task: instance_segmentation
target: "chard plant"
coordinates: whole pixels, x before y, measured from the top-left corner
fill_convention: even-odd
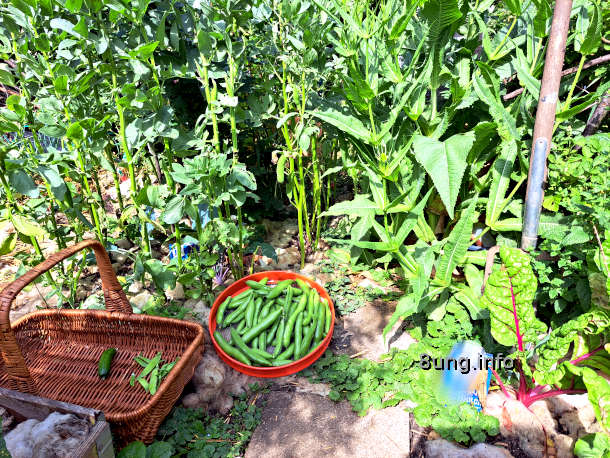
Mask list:
[[[529,255],[518,249],[501,246],[499,250],[502,265],[501,269],[492,272],[487,281],[481,302],[489,311],[492,337],[501,345],[517,348],[511,356],[515,359],[519,378],[519,386],[515,397],[527,407],[539,400],[562,394],[587,393],[597,419],[607,432],[610,426],[608,408],[610,397],[610,384],[604,377],[608,367],[608,339],[610,335],[610,317],[607,310],[595,307],[547,333],[547,326],[537,318],[532,304],[537,285],[537,281],[532,269]],[[510,396],[498,374],[492,370],[505,395]],[[535,354],[538,361],[534,364],[530,363]]]

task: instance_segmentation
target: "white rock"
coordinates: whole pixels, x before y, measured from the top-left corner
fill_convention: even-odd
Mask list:
[[[485,413],[492,415],[500,420],[500,433],[507,438],[515,438],[518,442],[520,447],[528,456],[538,458],[543,458],[545,447],[545,434],[540,420],[520,402],[513,399],[507,399],[501,392],[493,392],[488,395]]]
[[[379,284],[373,280],[368,278],[364,278],[364,279],[360,281],[357,285],[359,287],[372,289],[379,289],[386,293],[387,289]]]
[[[550,410],[556,415],[559,416],[568,411],[585,409],[589,408],[592,410],[591,404],[586,393],[581,394],[564,394],[547,398]]]
[[[143,309],[148,302],[149,300],[153,298],[153,296],[150,292],[146,291],[142,291],[142,292],[133,297],[130,301],[132,305],[140,309]]]
[[[188,299],[183,305],[184,308],[191,310],[191,315],[196,318],[202,323],[207,326],[207,322],[210,314],[210,309],[207,305],[205,301],[196,299]]]
[[[395,340],[390,342],[389,345],[390,348],[395,348],[401,350],[407,350],[412,344],[417,343],[417,340],[412,337],[408,332],[404,332]]]
[[[128,291],[129,293],[136,294],[142,291],[144,287],[143,283],[139,281],[135,281],[129,286]]]
[[[123,265],[128,260],[128,256],[124,253],[117,251],[111,251],[110,254],[111,261]]]
[[[170,289],[165,291],[165,295],[168,300],[179,300],[184,299],[185,296],[183,287],[181,283],[177,282],[176,281],[176,285],[174,289]]]
[[[463,448],[444,439],[434,439],[426,442],[426,458],[508,458],[513,456],[506,449],[488,444],[484,443],[480,443],[468,448]]]
[[[278,265],[284,265],[288,266],[300,263],[300,253],[298,248],[294,247],[290,247],[288,248],[281,248],[276,251],[278,258]]]

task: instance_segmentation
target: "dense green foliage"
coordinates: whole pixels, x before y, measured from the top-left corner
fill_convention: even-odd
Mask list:
[[[419,337],[419,342],[402,351],[394,351],[381,357],[382,362],[378,363],[364,359],[352,359],[345,355],[335,356],[329,351],[314,365],[310,373],[316,381],[326,381],[333,387],[328,397],[337,401],[344,399],[349,400],[354,410],[363,416],[371,408],[380,408],[396,405],[403,400],[410,400],[419,404],[413,410],[414,418],[420,426],[431,426],[445,437],[464,443],[484,441],[488,435],[493,436],[499,433],[499,424],[496,418],[478,413],[475,408],[466,404],[448,406],[446,401],[438,394],[439,372],[432,370],[424,370],[419,365],[421,354],[427,354],[433,358],[446,356],[455,342],[459,340],[471,339],[474,335],[467,311],[456,300],[448,305],[446,315],[437,323],[422,322],[411,332]]]
[[[124,284],[150,278],[159,296],[181,282],[188,297],[210,301],[229,275],[239,278],[255,267],[255,253],[275,258],[274,248],[264,242],[258,224],[262,217],[281,217],[292,207],[297,220],[301,267],[323,238],[333,246],[328,255],[345,272],[382,267],[400,275],[401,297],[383,335],[400,321],[422,344],[445,353],[458,339],[478,339],[488,350],[519,351],[520,369],[540,382],[586,389],[600,419],[608,396],[606,352],[610,278],[609,134],[607,118],[593,135],[583,135],[599,100],[610,90],[607,66],[585,64],[609,53],[610,2],[574,0],[563,68],[575,67],[562,78],[537,251],[527,255],[507,250],[519,245],[532,134],[552,15],[552,3],[545,0],[499,2],[492,0],[237,0],[204,1],[144,0],[9,0],[0,5],[0,203],[0,225],[11,224],[16,231],[0,241],[0,255],[10,253],[22,262],[18,275],[42,258],[41,241],[51,238],[62,248],[89,236],[101,239],[112,254],[128,256],[132,269]],[[431,396],[420,389],[429,381],[417,376],[406,382],[398,372],[411,373],[412,355],[397,353],[383,365],[327,357],[319,368],[337,385],[333,398],[352,397],[358,411],[383,404],[398,382],[380,377],[381,371],[401,380],[400,392],[418,402]],[[63,306],[77,307],[77,281],[93,257],[83,253],[44,278]],[[431,425],[459,441],[482,440],[494,427],[450,431],[444,422],[446,412],[430,399],[431,411],[415,410],[419,422]],[[348,313],[372,298],[368,292],[352,291],[341,279],[328,284],[341,313]],[[483,300],[482,291],[487,250],[492,245],[502,246],[502,260],[495,260]],[[179,310],[164,308],[158,300],[144,312],[183,317]],[[519,286],[514,315],[505,310],[515,297],[510,291],[513,278]],[[541,343],[538,365],[530,367],[534,348]],[[569,363],[595,350],[585,365]],[[125,238],[136,247],[130,251],[119,248]],[[588,441],[579,447],[602,447],[602,442]],[[569,358],[557,366],[549,364],[556,356]],[[168,262],[160,253],[170,251],[170,243],[175,253]],[[515,317],[528,326],[520,336]],[[338,187],[346,187],[349,197],[339,197]],[[338,217],[344,218],[333,228],[324,227]],[[466,425],[471,412],[460,411]]]
[[[117,457],[131,458],[172,457],[178,456],[193,457],[231,457],[242,456],[253,432],[260,422],[261,416],[261,408],[255,405],[245,394],[236,399],[232,409],[226,417],[218,415],[214,416],[205,413],[200,409],[190,409],[182,407],[176,407],[160,427],[157,436],[159,440],[146,447],[142,442],[133,442],[121,450]]]

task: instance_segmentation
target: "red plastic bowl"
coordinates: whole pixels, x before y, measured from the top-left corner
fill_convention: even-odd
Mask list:
[[[215,300],[209,316],[209,330],[212,344],[223,361],[236,370],[245,374],[257,377],[270,378],[285,376],[293,374],[306,368],[315,362],[326,350],[330,342],[333,332],[335,320],[335,313],[332,301],[325,289],[309,278],[292,272],[280,271],[268,271],[253,274],[242,278],[223,291]],[[317,290],[321,298],[326,299],[331,311],[331,325],[328,333],[322,342],[314,351],[300,359],[284,366],[272,367],[261,367],[251,366],[240,362],[228,355],[220,348],[213,335],[217,327],[216,318],[217,309],[228,296],[234,296],[249,288],[246,284],[247,280],[259,281],[265,277],[269,279],[268,284],[273,284],[286,279],[301,279]]]

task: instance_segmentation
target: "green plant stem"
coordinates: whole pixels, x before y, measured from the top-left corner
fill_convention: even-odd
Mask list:
[[[569,110],[573,94],[577,84],[586,59],[586,55],[581,55],[581,59],[580,59],[577,71],[571,86],[570,87],[565,103],[564,103],[562,111]]]
[[[244,274],[243,229],[243,219],[241,207],[237,206],[238,232],[238,258],[240,279]],[[237,166],[239,153],[238,145],[235,107],[230,107],[230,122],[232,146],[232,160],[233,166]],[[236,71],[235,62],[231,54],[229,57],[229,81],[227,81],[227,92],[229,97],[235,97],[234,88],[236,77]]]
[[[321,211],[321,200],[320,177],[318,160],[317,155],[316,142],[315,135],[311,140],[312,159],[313,175],[313,194],[314,206],[312,215],[312,219],[316,225],[314,242],[312,246],[313,251],[317,250],[320,235],[321,223],[321,219],[320,215]]]
[[[112,167],[112,173],[114,185],[117,193],[117,198],[121,215],[124,211],[124,204],[120,186],[120,180],[117,168],[110,149],[106,147],[105,151],[108,161]]]
[[[512,31],[515,26],[519,16],[515,16],[508,30],[500,44],[497,47],[492,53],[492,54],[489,58],[489,60],[495,60],[497,54],[502,48],[506,42]]]
[[[211,89],[210,88],[208,70],[207,68],[209,63],[205,56],[200,53],[200,58],[203,64],[196,63],[200,76],[201,81],[204,87],[204,91],[212,124],[213,132],[213,148],[216,150],[217,154],[221,154],[219,135],[218,121],[215,111],[215,106],[217,91],[216,82],[212,80],[213,85]],[[235,265],[233,253],[229,246],[227,249],[228,258],[231,270],[235,278],[240,278],[235,268]],[[223,220],[221,207],[219,204],[218,211],[220,220]],[[229,218],[230,214],[227,207],[227,218]],[[197,209],[197,215],[199,214]]]
[[[105,239],[103,236],[99,219],[98,213],[93,201],[93,195],[87,179],[86,178],[86,168],[83,156],[81,150],[81,144],[77,142],[76,146],[78,163],[81,171],[82,184],[85,190],[88,199],[90,199],[90,208],[98,236],[100,241],[105,244]]]

